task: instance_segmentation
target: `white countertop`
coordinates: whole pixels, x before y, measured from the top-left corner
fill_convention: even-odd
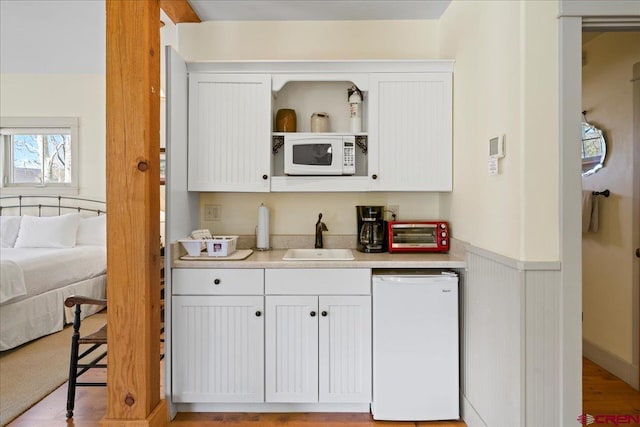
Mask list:
[[[174,259],[172,267],[176,268],[277,268],[380,268],[384,269],[403,268],[464,268],[466,265],[464,260],[449,254],[433,253],[365,253],[352,249],[355,259],[346,261],[332,261],[328,260],[314,261],[286,261],[282,260],[286,250],[281,248],[268,251],[254,251],[250,256],[243,260],[206,259],[200,260],[186,260]]]

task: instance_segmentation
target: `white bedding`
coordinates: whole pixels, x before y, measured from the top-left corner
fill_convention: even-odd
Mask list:
[[[2,262],[2,283],[0,283],[1,293],[8,295],[7,303],[11,303],[61,287],[105,274],[106,270],[106,248],[102,246],[83,245],[70,248],[0,248],[0,258]],[[23,272],[25,288],[21,294],[19,287],[15,285],[16,279],[15,267],[11,262],[17,264]],[[12,267],[13,274],[7,273],[7,281],[5,281],[5,264]],[[5,304],[4,299],[0,303]]]
[[[84,209],[70,197],[69,206],[79,206],[76,212],[58,197],[57,216],[42,215],[41,206],[52,208],[56,207],[39,199],[32,205],[22,205],[22,197],[18,197],[15,204],[4,197],[0,203],[4,215],[0,215],[0,351],[8,350],[38,338],[61,330],[64,325],[73,321],[74,309],[63,306],[65,299],[73,294],[98,299],[106,298],[106,216],[101,207],[96,216],[95,204],[104,207],[102,203],[89,200],[76,199],[92,203],[88,209]],[[80,316],[85,317],[103,308],[102,306],[84,305]],[[37,216],[22,213],[22,207],[30,208],[38,205]],[[11,213],[18,213],[22,216],[5,215],[5,208]],[[62,209],[72,209],[73,213],[66,213]]]
[[[26,288],[23,271],[19,265],[14,261],[0,258],[0,304],[13,300],[15,298],[26,295]]]

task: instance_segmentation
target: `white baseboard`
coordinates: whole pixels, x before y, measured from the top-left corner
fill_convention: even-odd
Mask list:
[[[616,355],[584,338],[583,340],[583,356],[592,361],[630,385],[632,387],[637,390],[639,389],[639,371],[637,366],[634,367],[633,364],[628,362]]]
[[[487,425],[482,419],[475,409],[463,394],[461,394],[462,418],[467,426],[468,427],[487,427]]]
[[[175,403],[178,412],[248,412],[252,413],[257,412],[267,413],[278,412],[345,412],[366,413],[370,412],[370,403],[285,403],[257,402],[255,403]]]

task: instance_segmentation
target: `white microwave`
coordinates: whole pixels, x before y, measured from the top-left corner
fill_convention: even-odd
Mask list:
[[[355,137],[351,135],[325,135],[303,134],[286,134],[284,138],[284,174],[289,175],[355,175]]]

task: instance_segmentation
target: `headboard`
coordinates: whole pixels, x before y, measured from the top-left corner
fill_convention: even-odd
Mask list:
[[[98,200],[77,197],[57,196],[17,195],[11,195],[9,196],[0,196],[0,215],[13,215],[20,216],[24,215],[45,216],[57,216],[73,212],[83,213],[87,216],[93,214],[100,215],[106,213],[106,202]]]

